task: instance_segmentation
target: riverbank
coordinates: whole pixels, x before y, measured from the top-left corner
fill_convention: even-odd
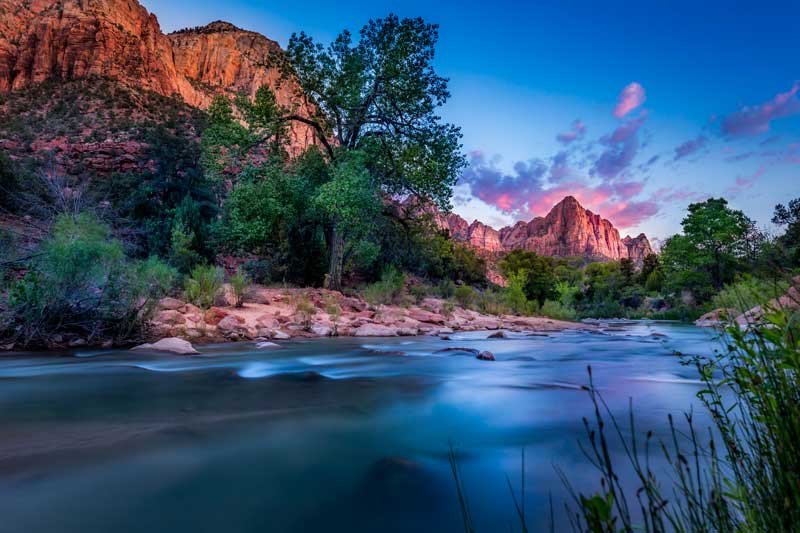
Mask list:
[[[493,331],[504,330],[535,333],[571,329],[591,330],[596,326],[546,318],[507,315],[493,316],[456,306],[451,302],[436,298],[426,298],[418,304],[406,306],[384,305],[372,305],[358,296],[347,296],[339,292],[319,289],[280,289],[257,287],[250,290],[242,307],[233,306],[233,297],[227,293],[221,297],[220,305],[204,311],[194,305],[172,298],[163,299],[151,324],[149,340],[176,337],[198,344],[260,340],[286,340],[294,338],[353,337],[389,337],[429,335],[445,336],[460,331]]]

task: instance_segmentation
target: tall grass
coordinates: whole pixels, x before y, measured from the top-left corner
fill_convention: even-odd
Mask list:
[[[696,367],[704,388],[697,394],[714,427],[697,428],[693,412],[684,413],[682,422],[668,416],[670,430],[666,439],[657,439],[652,432],[638,433],[632,402],[626,425],[614,416],[594,383],[591,367],[585,389],[594,408],[593,419],[583,418],[587,440],[581,443],[587,461],[599,474],[599,488],[589,495],[577,491],[563,471],[557,469],[572,499],[565,506],[573,531],[610,532],[792,532],[800,531],[800,312],[773,308],[757,323],[746,328],[730,327],[723,336],[726,351],[713,357],[685,358],[685,363]],[[461,476],[451,450],[451,462],[467,531],[474,531]],[[625,461],[615,461],[611,452],[612,442],[621,445]],[[666,459],[666,471],[653,466],[656,453]],[[632,473],[637,485],[633,488],[620,482]],[[524,532],[524,517],[520,517]]]

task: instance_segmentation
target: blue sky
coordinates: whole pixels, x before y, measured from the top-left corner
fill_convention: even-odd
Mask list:
[[[303,31],[326,43],[344,28],[356,31],[366,20],[394,12],[402,16],[420,16],[441,25],[436,65],[439,73],[451,79],[452,99],[442,111],[443,118],[461,126],[471,163],[455,193],[455,210],[469,219],[477,218],[497,226],[544,214],[561,195],[574,194],[588,207],[631,233],[645,232],[660,239],[678,231],[686,205],[713,195],[722,196],[767,227],[774,205],[800,195],[800,2],[602,2],[540,1],[534,2],[412,1],[401,4],[381,1],[300,2],[145,0],[144,5],[157,15],[165,31],[221,19],[260,32],[284,45],[293,31]]]

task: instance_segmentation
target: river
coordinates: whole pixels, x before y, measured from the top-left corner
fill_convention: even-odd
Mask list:
[[[629,398],[633,398],[639,429],[664,434],[669,412],[678,415],[692,407],[701,414],[695,394],[700,387],[694,368],[683,365],[677,353],[710,355],[718,345],[709,331],[689,326],[664,323],[619,323],[596,333],[569,331],[538,336],[511,333],[507,339],[487,339],[487,333],[455,334],[452,338],[336,339],[285,342],[281,349],[259,350],[251,343],[206,346],[194,357],[89,350],[53,355],[16,354],[0,358],[0,532],[301,532],[423,532],[464,531],[447,455],[450,442],[456,448],[477,532],[518,529],[506,474],[519,494],[521,450],[525,450],[526,515],[532,532],[548,526],[550,495],[556,506],[556,530],[565,530],[563,505],[568,496],[554,468],[561,468],[579,491],[596,487],[599,477],[584,458],[577,444],[586,440],[581,418],[593,412],[586,392],[587,364],[593,368],[596,383],[613,411],[626,418]],[[438,352],[451,346],[493,351],[497,362],[480,361],[468,353]]]

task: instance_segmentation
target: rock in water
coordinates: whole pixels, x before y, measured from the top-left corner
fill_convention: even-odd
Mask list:
[[[255,345],[259,349],[274,349],[281,348],[281,346],[275,343],[271,342],[260,342]]]
[[[486,338],[491,339],[503,339],[507,338],[507,336],[505,332],[501,330],[491,334]]]
[[[487,351],[484,351],[479,353],[476,357],[478,360],[487,361],[496,361],[495,357],[492,353]]]
[[[177,338],[166,338],[152,344],[145,344],[132,348],[132,351],[153,351],[171,353],[182,355],[192,355],[200,353],[187,341]]]

